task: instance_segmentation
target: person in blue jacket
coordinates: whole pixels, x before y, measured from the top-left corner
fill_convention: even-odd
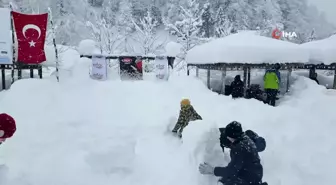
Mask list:
[[[263,168],[260,162],[260,158],[258,152],[258,150],[254,142],[243,132],[241,124],[237,121],[233,121],[225,127],[225,134],[227,138],[231,143],[230,149],[230,154],[231,160],[226,167],[214,167],[206,163],[200,164],[199,169],[200,173],[206,175],[214,175],[221,178],[219,181],[225,185],[264,185],[268,183],[262,183],[263,173]]]

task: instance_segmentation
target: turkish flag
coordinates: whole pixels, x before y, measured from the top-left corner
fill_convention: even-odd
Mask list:
[[[17,38],[18,48],[17,55],[18,53],[17,61],[27,64],[38,64],[46,61],[46,58],[44,48],[46,36],[47,25],[48,17],[48,13],[42,14],[23,14],[16,12],[12,11],[12,15],[14,24],[14,28],[16,33]]]

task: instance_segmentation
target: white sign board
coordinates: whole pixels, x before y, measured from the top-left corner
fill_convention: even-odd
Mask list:
[[[168,80],[169,76],[169,70],[168,61],[166,57],[159,57],[159,56],[155,58],[155,68],[156,78],[160,80]]]
[[[102,56],[92,56],[92,71],[91,76],[93,79],[100,80],[107,80],[107,64],[106,57]]]
[[[11,31],[11,13],[10,9],[6,8],[0,8],[0,20],[1,24],[0,31],[0,65],[3,64],[13,64],[13,43]]]

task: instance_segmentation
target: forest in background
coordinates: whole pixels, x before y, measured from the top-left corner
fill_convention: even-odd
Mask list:
[[[299,37],[290,40],[291,42],[302,43],[317,39],[322,39],[330,36],[336,32],[335,26],[329,23],[323,13],[319,12],[315,6],[310,6],[306,0],[0,0],[0,7],[6,7],[11,3],[16,11],[27,13],[43,13],[48,12],[48,7],[51,8],[56,31],[56,40],[58,44],[73,46],[77,46],[82,39],[92,39],[98,42],[101,49],[109,53],[131,52],[132,44],[137,41],[141,48],[141,52],[145,54],[161,52],[167,40],[158,39],[158,33],[168,35],[183,46],[183,54],[195,46],[215,38],[223,37],[241,30],[259,30],[261,35],[271,37],[271,31],[275,28],[290,32],[295,32]]]

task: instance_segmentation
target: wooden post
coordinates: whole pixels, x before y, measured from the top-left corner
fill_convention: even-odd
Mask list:
[[[290,79],[292,71],[292,68],[290,67],[288,69],[287,76],[287,80],[286,84],[287,82],[286,87],[286,92],[289,92],[290,84]]]
[[[6,89],[6,85],[5,72],[5,65],[1,65],[1,69],[2,83],[2,88],[3,90]]]
[[[196,67],[196,77],[199,77],[199,69],[200,68]]]
[[[190,75],[189,64],[187,64],[187,76],[189,76]]]
[[[55,33],[52,17],[52,13],[50,8],[48,7],[49,14],[50,16],[50,20],[52,32],[53,38],[53,43],[55,51],[56,61],[56,78],[59,83],[59,59],[57,47],[55,37]]]
[[[243,68],[243,75],[244,89],[244,98],[246,95],[246,91],[247,87],[246,89],[247,85],[247,68],[245,65]]]
[[[39,65],[38,70],[38,74],[41,80],[43,78],[42,73],[42,65]]]
[[[225,94],[225,87],[226,83],[225,85],[226,73],[226,67],[222,67],[221,72],[222,70],[221,83],[222,81],[221,86],[221,92],[219,93],[224,94]]]
[[[14,21],[11,13],[11,23],[12,35],[13,53],[12,51],[13,57],[13,63],[11,66],[12,66],[11,68],[12,72],[11,70],[12,84],[13,84],[15,80],[14,78],[15,70],[14,72],[15,66],[14,66],[15,64],[14,63],[18,61],[15,60],[15,38],[14,34],[15,32],[14,25]],[[12,3],[9,4],[10,6],[11,11],[13,11],[13,8]]]
[[[18,79],[22,79],[22,68],[20,66],[16,66],[19,68],[17,68],[18,74]]]
[[[34,78],[34,69],[32,67],[30,70],[30,78]]]
[[[207,73],[207,86],[209,90],[210,88],[210,77],[211,73],[210,70],[210,66],[208,66]]]
[[[333,89],[336,89],[336,68],[334,71],[334,76]]]
[[[248,72],[247,77],[247,87],[250,88],[251,82],[251,69],[249,66],[248,69],[247,74]]]

